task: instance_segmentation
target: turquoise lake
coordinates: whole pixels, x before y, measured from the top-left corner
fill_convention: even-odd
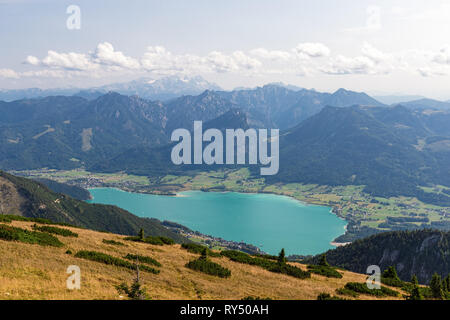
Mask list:
[[[331,208],[327,207],[307,205],[288,197],[268,194],[220,193],[212,192],[190,191],[179,193],[178,197],[131,193],[112,188],[96,188],[89,190],[93,197],[90,203],[112,204],[127,210],[140,217],[149,217],[176,222],[199,232],[228,240],[241,241],[257,246],[262,250],[270,254],[277,254],[281,248],[285,248],[287,255],[294,254],[315,254],[323,252],[333,247],[330,243],[333,239],[345,232],[346,222],[330,212]]]

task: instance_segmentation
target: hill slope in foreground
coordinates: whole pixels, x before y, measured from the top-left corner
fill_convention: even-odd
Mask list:
[[[147,235],[170,237],[178,242],[186,242],[187,239],[165,228],[158,219],[142,218],[138,217],[116,206],[95,204],[89,204],[83,201],[80,201],[64,194],[52,192],[47,186],[32,180],[14,176],[0,170],[0,214],[12,214],[27,217],[48,219],[55,222],[64,223],[101,231],[106,231],[126,235],[135,235],[142,227]]]
[[[313,273],[309,279],[299,279],[285,275],[270,272],[259,267],[234,262],[225,257],[210,257],[209,259],[231,270],[231,278],[221,278],[191,270],[185,267],[186,263],[197,258],[198,254],[190,253],[177,244],[163,246],[125,240],[124,236],[70,227],[60,227],[77,233],[79,237],[69,237],[55,236],[64,244],[60,247],[44,246],[13,241],[0,240],[0,299],[122,299],[115,287],[124,282],[130,284],[135,276],[135,271],[120,267],[82,259],[75,256],[78,251],[85,250],[101,252],[117,258],[122,258],[128,254],[137,254],[155,259],[161,264],[159,275],[141,270],[141,282],[152,299],[240,299],[249,296],[277,299],[316,299],[321,292],[336,295],[336,289],[341,288],[348,282],[365,282],[366,275],[338,270],[343,274],[342,278],[327,278]],[[71,265],[78,265],[81,270],[81,290],[67,290],[66,285],[67,276],[66,269]],[[35,222],[13,221],[0,223],[0,228],[6,226],[32,230]],[[106,244],[103,239],[119,241],[124,245]],[[357,299],[376,299],[372,296],[360,295]],[[293,264],[305,270],[305,265]],[[68,249],[74,254],[67,254]]]

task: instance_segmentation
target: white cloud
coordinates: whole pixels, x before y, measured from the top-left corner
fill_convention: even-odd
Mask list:
[[[74,70],[85,71],[94,69],[96,67],[90,59],[89,55],[78,53],[71,52],[67,53],[59,53],[53,50],[49,50],[47,55],[40,63],[44,66],[55,68],[60,68],[70,70]]]
[[[321,71],[327,74],[337,75],[358,74],[374,74],[375,62],[368,57],[360,56],[349,58],[339,54],[336,58],[332,58],[328,66],[321,68]]]
[[[18,73],[11,69],[0,69],[0,77],[7,78],[15,79],[19,78],[19,77]]]
[[[368,43],[364,43],[361,50],[361,55],[354,57],[348,57],[341,55],[331,59],[325,67],[320,68],[321,71],[327,74],[343,75],[348,74],[386,74],[393,70],[393,63],[394,57],[379,50]]]
[[[100,64],[111,66],[120,67],[130,69],[137,69],[140,67],[140,63],[136,59],[129,57],[125,56],[121,51],[115,51],[113,45],[107,42],[103,42],[98,45],[94,54],[93,55],[93,62]]]
[[[293,50],[298,56],[303,57],[317,58],[321,57],[325,57],[330,55],[330,51],[328,47],[323,44],[319,43],[299,43]]]
[[[38,58],[34,56],[27,56],[26,61],[25,59],[25,63],[37,66],[40,62]]]
[[[388,55],[377,49],[370,44],[366,42],[363,46],[361,51],[364,56],[367,57],[376,63],[380,63],[385,61],[389,58]]]
[[[231,56],[234,60],[240,69],[241,68],[249,70],[255,69],[261,66],[263,64],[258,60],[250,57],[243,52],[241,51],[234,51]]]
[[[258,60],[253,58],[241,51],[236,51],[230,54],[226,54],[218,51],[213,51],[205,56],[201,56],[189,54],[175,55],[161,46],[148,47],[141,61],[142,66],[145,70],[161,74],[188,73],[208,73],[215,72],[219,73],[238,72],[242,72],[255,69],[263,64]]]
[[[260,58],[262,59],[266,59],[276,61],[288,61],[291,57],[292,56],[289,52],[278,50],[268,50],[264,48],[258,48],[250,51],[250,54]]]
[[[231,73],[245,75],[265,76],[278,74],[300,76],[313,76],[318,74],[341,75],[361,74],[366,75],[386,74],[395,71],[407,72],[411,74],[425,76],[435,76],[445,74],[450,74],[450,47],[448,46],[437,52],[414,50],[386,53],[369,43],[363,43],[360,53],[350,57],[340,54],[332,55],[329,48],[325,44],[319,43],[301,43],[289,50],[271,50],[264,48],[258,48],[248,51],[237,50],[230,53],[216,51],[212,51],[204,55],[188,53],[176,54],[171,52],[162,46],[149,46],[141,57],[126,56],[123,52],[116,50],[109,42],[102,42],[97,45],[94,51],[86,53],[67,52],[63,54],[50,49],[47,55],[41,59],[32,55],[27,56],[24,63],[37,69],[20,72],[9,69],[0,69],[0,76],[4,78],[37,77],[51,77],[55,78],[74,77],[104,77],[128,74],[144,74],[163,75],[186,74],[192,75],[218,73]]]

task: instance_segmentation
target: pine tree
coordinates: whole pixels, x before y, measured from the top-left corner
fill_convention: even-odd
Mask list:
[[[328,262],[327,261],[325,252],[324,254],[322,254],[320,258],[319,263],[320,266],[324,266],[328,267],[330,266]]]
[[[138,238],[139,236],[140,240],[144,240],[145,236],[144,229],[140,229],[139,233],[138,234]]]
[[[139,262],[138,258],[136,258],[136,277],[130,287],[125,283],[120,284],[116,287],[119,293],[125,293],[130,299],[135,300],[144,300],[149,299],[145,289],[141,287],[140,279]]]
[[[443,281],[443,288],[444,292],[449,292],[450,294],[450,273]]]
[[[397,274],[397,272],[395,266],[390,266],[383,272],[382,277],[391,279],[400,280]]]
[[[416,275],[414,274],[411,279],[411,283],[414,285],[418,285],[418,280]]]
[[[414,284],[414,286],[411,292],[411,295],[406,299],[411,300],[423,300],[423,295],[421,294],[419,286],[416,284]]]
[[[433,298],[440,299],[442,299],[444,294],[443,295],[443,290],[442,286],[441,277],[436,273],[434,273],[430,282],[430,288],[432,292]]]
[[[282,265],[286,264],[285,252],[284,248],[282,248],[279,254],[278,259],[278,263]]]
[[[207,248],[204,248],[201,253],[201,257],[200,258],[204,260],[206,260],[208,255],[208,251]]]

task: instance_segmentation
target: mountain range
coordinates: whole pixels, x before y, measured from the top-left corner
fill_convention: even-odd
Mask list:
[[[229,128],[277,128],[281,129],[280,148],[280,170],[278,175],[266,178],[268,182],[299,182],[332,185],[366,185],[365,191],[377,196],[415,196],[426,202],[448,206],[450,198],[447,194],[427,193],[417,186],[437,185],[450,186],[450,113],[443,108],[407,106],[386,106],[366,94],[340,89],[333,93],[322,93],[307,89],[291,90],[279,84],[271,84],[249,90],[221,91],[207,90],[198,95],[186,95],[163,102],[109,92],[91,100],[78,96],[56,96],[0,103],[0,170],[18,170],[43,168],[70,169],[84,166],[90,170],[112,172],[123,171],[147,175],[154,175],[209,168],[204,166],[174,167],[170,161],[170,135],[173,130],[179,128],[192,129],[193,120],[202,120],[206,126]]]
[[[197,95],[206,90],[221,90],[219,86],[213,83],[208,82],[203,78],[199,76],[192,77],[182,76],[171,76],[158,79],[144,78],[140,78],[132,81],[120,83],[115,83],[86,89],[78,88],[66,88],[44,89],[34,88],[10,90],[0,90],[0,100],[7,101],[11,101],[23,99],[40,98],[44,97],[62,95],[67,96],[76,95],[91,100],[96,98],[110,91],[114,91],[126,95],[136,95],[146,99],[157,100],[169,100],[184,95]]]

